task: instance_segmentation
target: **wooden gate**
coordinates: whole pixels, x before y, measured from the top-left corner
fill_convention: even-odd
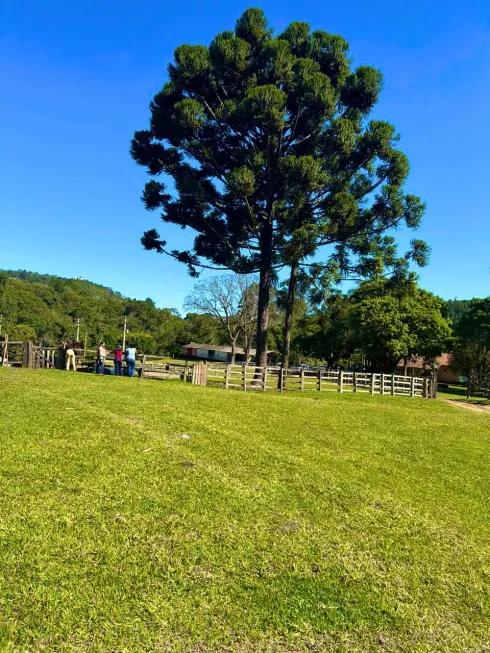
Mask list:
[[[48,347],[36,346],[31,342],[24,342],[24,355],[23,366],[32,369],[42,369],[47,368],[52,369],[56,368],[58,347]]]

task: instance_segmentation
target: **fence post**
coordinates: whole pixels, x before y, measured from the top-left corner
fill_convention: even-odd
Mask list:
[[[32,348],[33,344],[32,341],[27,341],[24,342],[24,346],[23,367],[30,368],[31,368],[32,360]]]
[[[304,368],[301,368],[300,379],[300,390],[303,391],[304,391],[304,379],[305,373]]]
[[[205,387],[207,384],[207,363],[204,363],[202,367],[201,384],[201,385]]]
[[[357,393],[357,373],[355,372],[353,372],[353,392],[356,393]]]
[[[341,394],[343,391],[343,381],[344,383],[343,374],[344,374],[342,370],[340,370],[339,373],[339,381],[338,379],[339,388],[338,390]]]
[[[395,394],[395,376],[393,373],[391,376],[391,395],[394,396]]]
[[[245,362],[243,365],[243,372],[242,370],[243,378],[243,390],[246,391],[247,389],[247,365]]]
[[[142,360],[140,377],[141,379],[144,378],[145,371],[146,365],[146,354],[143,354]]]
[[[267,381],[268,371],[267,366],[264,367],[263,378],[263,391],[265,392],[267,389]]]
[[[280,393],[284,392],[286,384],[286,378],[287,372],[285,368],[281,368],[280,371]]]
[[[411,397],[415,397],[415,377],[412,375],[411,379],[410,394]]]
[[[228,365],[226,366],[225,375],[225,389],[229,389],[230,371],[230,365]]]
[[[322,373],[321,369],[319,370],[318,371],[318,381],[317,385],[318,387],[318,391],[321,392],[322,388]]]
[[[380,384],[380,391],[381,395],[384,395],[385,393],[385,377],[384,373],[381,373]]]
[[[375,373],[372,373],[371,376],[371,382],[370,393],[373,395],[375,392]]]
[[[428,378],[424,378],[423,389],[423,397],[425,398],[429,398],[429,380]]]

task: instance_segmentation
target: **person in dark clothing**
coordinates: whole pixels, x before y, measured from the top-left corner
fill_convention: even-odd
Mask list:
[[[123,357],[123,353],[122,349],[120,345],[118,345],[114,351],[114,359],[115,373],[118,377],[123,375],[122,361]]]

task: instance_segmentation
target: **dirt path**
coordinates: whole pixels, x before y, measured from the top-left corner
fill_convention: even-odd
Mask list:
[[[476,412],[490,413],[490,406],[486,405],[477,405],[469,402],[461,401],[456,400],[442,399],[443,402],[451,405],[456,406],[470,410]]]

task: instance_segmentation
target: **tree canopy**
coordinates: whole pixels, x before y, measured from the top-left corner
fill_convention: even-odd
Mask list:
[[[276,37],[261,9],[250,8],[238,20],[233,31],[220,32],[209,45],[182,45],[175,50],[174,61],[168,66],[168,80],[150,104],[150,129],[136,132],[131,145],[131,156],[154,177],[164,173],[173,181],[173,189],[154,178],[146,184],[142,197],[147,210],[160,209],[162,221],[192,229],[196,236],[190,250],[170,249],[155,228],[144,233],[143,246],[178,258],[195,276],[202,265],[243,273],[260,273],[257,318],[257,364],[264,365],[266,358],[271,288],[277,269],[314,255],[319,248],[330,246],[326,270],[329,276],[354,269],[380,271],[386,264],[395,266],[406,260],[426,261],[427,247],[420,241],[413,241],[409,254],[399,258],[394,239],[385,233],[401,224],[417,228],[425,208],[417,196],[404,194],[403,185],[410,169],[406,156],[397,149],[398,133],[390,123],[368,118],[383,85],[380,71],[366,65],[352,69],[345,38],[319,30],[312,31],[306,22],[294,22]]]
[[[455,329],[458,327],[460,321],[463,316],[469,309],[472,301],[471,299],[465,300],[452,299],[445,302],[445,312],[449,318],[452,322]]]
[[[372,371],[392,372],[400,361],[419,356],[428,361],[433,360],[450,346],[452,330],[450,321],[443,315],[444,301],[419,287],[413,279],[403,281],[383,280],[363,283],[347,296],[342,296],[330,301],[325,310],[316,316],[317,328],[305,343],[305,347],[310,347],[310,351],[333,364],[342,364],[356,353],[360,354]]]
[[[453,355],[453,365],[468,377],[468,391],[477,390],[488,396],[490,392],[490,298],[476,299],[469,302],[468,309],[460,318],[456,331],[456,342]]]

